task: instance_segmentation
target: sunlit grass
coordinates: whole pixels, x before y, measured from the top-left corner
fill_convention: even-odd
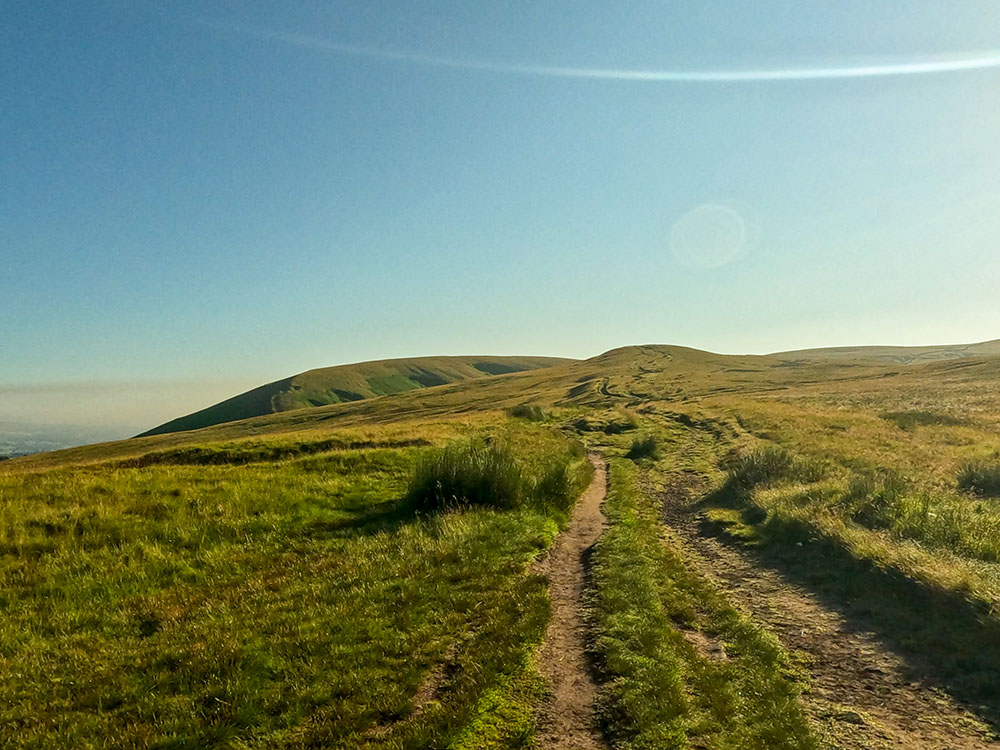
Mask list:
[[[440,427],[423,432],[412,424],[407,444],[387,448],[305,444],[291,453],[287,444],[201,445],[138,469],[109,465],[0,476],[0,727],[17,729],[18,746],[39,747],[427,747],[463,737],[467,747],[489,747],[486,736],[531,739],[522,715],[539,688],[530,657],[544,630],[548,608],[545,580],[527,573],[529,562],[555,538],[564,510],[542,503],[511,510],[472,508],[459,512],[417,516],[403,499],[427,439],[439,440]],[[511,429],[485,421],[478,429],[496,430],[527,478],[545,477],[552,466],[582,465],[581,453],[548,429],[526,424]],[[487,724],[476,718],[491,701],[507,706],[506,718]],[[419,710],[414,702],[421,690],[429,696]],[[469,426],[456,423],[452,436],[466,434]],[[255,462],[240,465],[248,450]]]
[[[797,703],[798,686],[787,677],[788,658],[778,642],[733,608],[716,589],[689,566],[676,542],[664,535],[655,499],[638,490],[636,470],[623,462],[613,463],[607,508],[610,525],[597,546],[594,568],[597,640],[596,647],[605,682],[601,694],[603,718],[615,747],[639,748],[700,746],[763,749],[818,747]],[[697,651],[681,630],[696,631],[720,642],[730,656],[715,660]]]

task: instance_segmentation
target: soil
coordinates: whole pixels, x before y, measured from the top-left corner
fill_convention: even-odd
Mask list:
[[[593,480],[574,508],[567,528],[556,540],[549,555],[540,563],[539,572],[549,577],[552,614],[539,655],[539,669],[549,684],[549,697],[540,710],[538,740],[542,750],[593,750],[607,747],[597,723],[595,713],[596,686],[587,655],[587,616],[586,612],[587,564],[591,549],[602,533],[605,523],[601,505],[606,495],[607,479],[605,462],[593,453],[589,458],[595,470]]]

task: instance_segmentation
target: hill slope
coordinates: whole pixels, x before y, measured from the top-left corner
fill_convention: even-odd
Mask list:
[[[984,357],[1000,355],[1000,339],[970,344],[907,347],[899,346],[870,346],[817,348],[776,353],[770,356],[788,359],[803,359],[874,360],[907,364],[974,357]]]
[[[191,414],[177,418],[143,433],[140,437],[196,429],[232,421],[308,407],[324,406],[502,374],[538,369],[573,361],[559,358],[543,357],[513,357],[457,356],[453,357],[430,357],[384,360],[316,369],[263,385]]]

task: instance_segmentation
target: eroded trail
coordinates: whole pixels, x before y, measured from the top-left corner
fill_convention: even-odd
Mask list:
[[[763,567],[746,551],[704,533],[690,502],[698,487],[692,475],[678,474],[663,494],[664,517],[668,525],[680,536],[691,563],[712,579],[747,612],[770,629],[808,673],[811,690],[802,696],[804,708],[822,732],[829,746],[853,750],[892,748],[967,750],[1000,747],[971,713],[958,706],[947,694],[913,681],[902,659],[886,647],[862,619],[851,618],[825,605],[819,597],[771,568]]]
[[[592,482],[574,508],[568,527],[558,538],[540,568],[540,572],[549,577],[552,614],[539,655],[539,668],[550,688],[550,698],[540,711],[539,746],[546,750],[588,750],[607,747],[595,722],[594,705],[597,689],[591,675],[586,654],[586,623],[585,612],[586,561],[590,550],[601,534],[605,521],[601,508],[606,492],[606,465],[600,457],[592,454],[589,458],[595,470]]]

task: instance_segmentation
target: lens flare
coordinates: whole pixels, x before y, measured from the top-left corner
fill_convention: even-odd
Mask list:
[[[669,246],[674,257],[682,264],[693,268],[712,269],[720,267],[735,260],[746,249],[749,232],[746,221],[738,211],[731,207],[716,203],[703,203],[686,212],[675,221],[670,229]]]

